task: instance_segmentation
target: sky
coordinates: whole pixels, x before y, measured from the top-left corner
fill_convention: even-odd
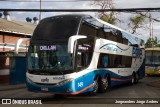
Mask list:
[[[42,9],[91,9],[100,8],[98,7],[90,4],[92,4],[92,2],[90,1],[85,1],[85,0],[77,2],[76,0],[75,0],[76,2],[64,2],[69,0],[50,0],[53,1],[62,1],[60,2],[42,2]],[[156,8],[160,7],[160,0],[113,0],[115,8]],[[38,2],[24,2],[27,1],[40,1],[38,0],[4,0],[0,0],[0,8],[19,9],[39,9],[40,7],[40,3]],[[39,18],[39,12],[10,12],[11,18],[11,19],[16,20],[26,21],[26,17],[32,17],[30,18],[37,17]],[[120,22],[115,26],[117,26],[128,31],[128,27],[127,24],[129,23],[128,19],[132,16],[136,15],[135,14],[127,13],[121,13],[116,17],[123,21],[120,24]],[[154,20],[153,25],[153,34],[154,38],[156,35],[160,41],[160,22],[155,22]],[[139,37],[140,37],[146,40],[148,39],[150,33],[149,30],[138,29],[137,32]],[[42,18],[53,16],[60,14],[68,14],[68,12],[48,12],[46,13],[42,13]],[[156,18],[160,20],[160,13],[156,12],[152,13],[151,12],[152,17]],[[96,13],[90,12],[86,12],[83,14],[89,14],[95,16],[96,16]],[[146,21],[145,26],[149,27],[149,24],[146,18]],[[10,2],[12,1],[22,1],[20,2]],[[44,1],[50,1],[48,0],[41,0]]]

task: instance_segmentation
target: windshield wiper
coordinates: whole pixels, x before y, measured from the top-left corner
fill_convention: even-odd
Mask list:
[[[57,69],[57,71],[59,71],[63,76],[64,74],[60,69],[60,68],[58,64],[56,64],[52,69],[52,70]]]

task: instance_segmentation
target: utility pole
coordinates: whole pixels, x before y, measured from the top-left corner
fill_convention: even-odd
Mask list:
[[[151,14],[149,14],[149,21],[150,31],[150,35],[152,47],[153,49],[153,24],[151,18]]]
[[[41,0],[40,1],[40,10],[39,21],[41,20]]]
[[[150,37],[152,40],[152,36],[151,25],[152,27],[151,22],[151,14],[149,14],[149,23],[150,33]]]

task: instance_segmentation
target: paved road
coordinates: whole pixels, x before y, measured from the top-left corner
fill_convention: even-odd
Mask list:
[[[98,103],[100,104],[109,103],[107,102],[112,103],[112,97],[113,99],[124,98],[144,98],[160,98],[160,88],[154,87],[147,85],[148,82],[152,82],[155,81],[160,80],[160,77],[146,77],[140,81],[139,82],[138,84],[130,85],[125,85],[116,87],[112,87],[112,89],[105,93],[99,93],[95,96],[89,96],[85,95],[77,96],[68,96],[60,98],[56,98],[55,99],[54,94],[46,94],[38,93],[28,92],[26,88],[22,89],[13,90],[5,91],[0,91],[0,98],[30,98],[41,99],[45,102],[43,103],[56,103],[60,104],[65,103],[84,103]]]

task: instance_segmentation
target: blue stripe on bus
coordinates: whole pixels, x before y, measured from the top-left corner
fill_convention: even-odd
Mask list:
[[[56,86],[58,85],[51,86],[39,85],[31,82],[27,82],[27,86],[29,90],[34,91],[46,92],[61,93],[71,94],[77,92],[81,90],[85,90],[80,93],[83,93],[88,92],[93,90],[93,86],[86,89],[85,88],[91,85],[92,83],[93,85],[93,81],[95,77],[95,75],[100,75],[103,79],[105,75],[105,74],[109,74],[112,78],[115,78],[120,80],[122,81],[114,81],[116,80],[112,81],[111,79],[111,86],[119,85],[130,81],[131,76],[124,76],[126,77],[118,75],[108,70],[102,70],[98,69],[100,70],[95,70],[84,75],[80,77],[75,79],[71,82],[68,83],[61,86]],[[42,90],[46,88],[47,88],[47,90]],[[80,86],[80,83],[84,83],[82,84]],[[128,81],[124,81],[126,80],[128,79]]]
[[[55,86],[50,86],[40,85],[30,82],[28,82],[26,83],[29,90],[33,91],[44,92],[48,92],[59,93],[64,94],[62,93],[67,94],[67,93],[70,94],[77,93],[79,94],[82,93],[88,92],[93,90],[93,81],[96,75],[100,75],[102,79],[103,78],[104,78],[106,74],[109,74],[111,78],[111,86],[121,85],[122,84],[126,83],[131,82],[132,75],[130,76],[121,76],[109,70],[101,69],[96,69],[98,70],[94,70],[82,76],[77,78],[70,82],[61,86],[53,85]],[[144,68],[145,70],[144,66],[145,62],[144,60],[141,66],[138,71],[139,71],[140,75],[140,78],[144,77]],[[49,90],[42,90],[42,88],[46,88]],[[80,86],[80,83],[83,82],[82,86]],[[79,93],[77,92],[81,92]]]

